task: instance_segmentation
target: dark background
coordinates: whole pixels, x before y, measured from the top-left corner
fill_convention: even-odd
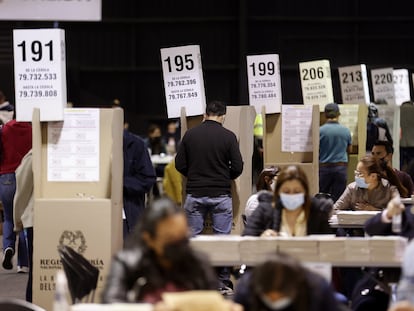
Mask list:
[[[149,123],[154,121],[164,123],[167,118],[160,60],[160,48],[192,44],[200,44],[207,100],[220,99],[231,105],[248,104],[247,83],[245,57],[250,54],[276,53],[280,55],[283,100],[286,104],[302,102],[298,66],[298,62],[322,59],[329,59],[331,64],[335,101],[341,102],[337,67],[366,63],[369,74],[370,69],[388,67],[405,68],[413,72],[414,22],[410,1],[324,0],[160,0],[143,1],[139,0],[103,0],[102,22],[59,22],[58,26],[66,31],[68,100],[78,107],[110,107],[113,98],[119,98],[126,111],[133,132],[143,135]],[[12,30],[16,28],[53,28],[54,22],[26,22],[0,21],[0,87],[14,104],[13,78]]]

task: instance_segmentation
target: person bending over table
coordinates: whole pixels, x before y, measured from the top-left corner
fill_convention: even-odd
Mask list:
[[[332,208],[332,200],[319,199],[311,197],[309,193],[309,184],[306,176],[303,170],[297,166],[288,166],[283,169],[278,176],[278,180],[273,194],[267,191],[260,193],[258,198],[259,204],[251,216],[247,219],[247,223],[242,235],[246,236],[305,236],[311,234],[324,234],[332,233],[328,221]]]

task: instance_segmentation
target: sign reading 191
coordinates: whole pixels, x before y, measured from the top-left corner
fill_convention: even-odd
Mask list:
[[[28,44],[31,47],[26,47],[26,40],[24,40],[18,44],[17,45],[21,50],[21,60],[26,63],[27,57],[27,48],[28,48],[28,52],[32,54],[28,57],[30,57],[32,61],[37,62],[41,61],[43,58],[43,49],[42,42],[35,40]],[[50,40],[50,41],[44,44],[46,54],[48,51],[48,55],[46,55],[49,61],[53,61],[53,40]]]

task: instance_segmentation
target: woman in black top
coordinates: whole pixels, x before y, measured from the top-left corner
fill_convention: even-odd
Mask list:
[[[257,236],[304,236],[312,234],[319,234],[332,233],[328,222],[332,208],[332,200],[319,199],[311,197],[309,193],[309,184],[304,172],[300,167],[294,166],[288,166],[282,170],[278,177],[274,194],[268,191],[264,191],[258,194],[259,205],[254,212],[248,219],[245,229],[242,235]]]

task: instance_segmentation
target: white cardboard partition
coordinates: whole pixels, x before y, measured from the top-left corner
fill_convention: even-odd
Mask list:
[[[52,310],[56,272],[62,268],[58,251],[58,246],[63,244],[72,247],[86,258],[99,269],[100,275],[95,300],[99,302],[100,296],[110,266],[112,255],[122,247],[122,200],[123,166],[122,138],[123,130],[123,110],[118,109],[99,109],[100,134],[99,157],[100,165],[99,180],[93,182],[49,181],[47,177],[48,123],[40,123],[39,109],[34,109],[33,120],[33,157],[35,213],[34,226],[33,291],[33,301],[47,310]]]

